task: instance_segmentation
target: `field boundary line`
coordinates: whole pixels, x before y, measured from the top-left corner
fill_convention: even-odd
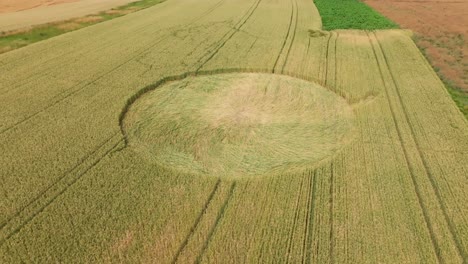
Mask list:
[[[187,245],[190,239],[193,235],[198,226],[201,221],[201,220],[205,214],[217,191],[222,180],[218,178],[213,189],[212,190],[196,219],[185,238],[179,247],[171,262],[172,264],[177,263],[177,261],[180,255],[183,251]]]
[[[231,185],[229,192],[222,206],[219,211],[215,222],[208,234],[208,236],[199,254],[196,259],[195,263],[201,263],[202,258],[205,253],[207,248],[213,237],[213,236],[217,229],[222,218],[224,217],[225,211],[229,203],[232,198],[237,183],[233,182]]]
[[[86,160],[76,166],[69,172],[51,185],[44,191],[20,211],[18,212],[12,217],[2,226],[1,235],[0,246],[4,244],[9,239],[18,232],[38,215],[42,212],[60,196],[85,175],[105,157],[111,153],[124,141],[121,137],[112,147],[108,149],[99,157],[88,166],[83,168],[81,173],[79,166],[85,162]],[[25,218],[25,220],[20,222],[13,226],[11,231],[3,231],[13,219],[18,219]],[[64,186],[57,187],[57,190],[52,190],[52,188],[63,181]],[[69,175],[73,175],[73,171],[77,171],[79,173],[74,177],[67,179]],[[108,143],[113,138],[119,133],[117,131],[110,139],[106,141],[104,145]],[[49,189],[52,192],[50,197],[46,196]],[[29,213],[25,211],[30,207],[32,212]],[[37,201],[38,205],[34,205]],[[24,212],[25,216],[21,216]]]
[[[415,144],[418,155],[421,160],[427,177],[434,192],[442,212],[445,220],[447,224],[453,240],[457,249],[459,256],[464,260],[468,259],[467,253],[465,251],[456,233],[455,228],[453,223],[448,215],[446,207],[442,200],[440,192],[436,185],[434,178],[426,159],[421,150],[420,143],[415,134],[414,129],[409,120],[408,111],[400,93],[400,89],[393,72],[388,61],[387,55],[383,49],[379,40],[375,32],[374,31],[374,35],[377,42],[382,53],[384,60],[389,72],[397,94],[399,104],[401,105],[404,114],[405,120],[409,128],[410,128],[411,136]]]

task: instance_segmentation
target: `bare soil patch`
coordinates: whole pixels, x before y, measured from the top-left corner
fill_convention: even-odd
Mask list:
[[[78,0],[3,0],[1,1],[0,2],[0,13],[8,13],[31,9],[42,6],[48,6],[58,4],[74,2],[80,1]]]
[[[456,86],[468,93],[468,60],[466,55],[468,52],[468,46],[465,41],[468,37],[468,1],[457,1],[441,0],[437,1],[425,0],[412,1],[378,0],[366,0],[365,2],[378,11],[403,27],[413,30],[417,36],[416,39],[417,44],[425,50],[427,55],[433,66],[440,70],[441,75]]]

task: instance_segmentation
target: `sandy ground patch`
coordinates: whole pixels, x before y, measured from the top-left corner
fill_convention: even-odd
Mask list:
[[[81,0],[4,0],[0,1],[0,13],[9,13],[14,12],[31,9],[43,6],[49,6],[59,4],[75,2],[79,1]]]
[[[443,76],[450,80],[457,86],[468,92],[468,59],[466,55],[468,54],[468,45],[466,41],[468,37],[468,1],[461,1],[457,0],[453,1],[446,0],[432,1],[425,0],[417,1],[394,1],[396,0],[385,1],[367,0],[366,3],[404,28],[408,28],[416,32],[418,45],[425,48],[430,60],[435,67],[439,68]]]

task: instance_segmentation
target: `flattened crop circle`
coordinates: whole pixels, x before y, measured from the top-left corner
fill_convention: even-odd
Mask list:
[[[224,74],[190,77],[178,81],[168,82],[140,97],[129,108],[123,120],[123,128],[128,140],[128,146],[147,161],[188,173],[233,177],[264,175],[277,172],[306,168],[331,157],[350,140],[353,129],[353,111],[344,99],[318,84],[282,75],[250,73],[232,73]]]

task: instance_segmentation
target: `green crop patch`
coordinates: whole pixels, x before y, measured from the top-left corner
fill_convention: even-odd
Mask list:
[[[358,0],[314,0],[316,6],[322,18],[323,30],[348,29],[374,30],[379,29],[391,29],[398,28],[397,24],[380,14],[364,3]]]

